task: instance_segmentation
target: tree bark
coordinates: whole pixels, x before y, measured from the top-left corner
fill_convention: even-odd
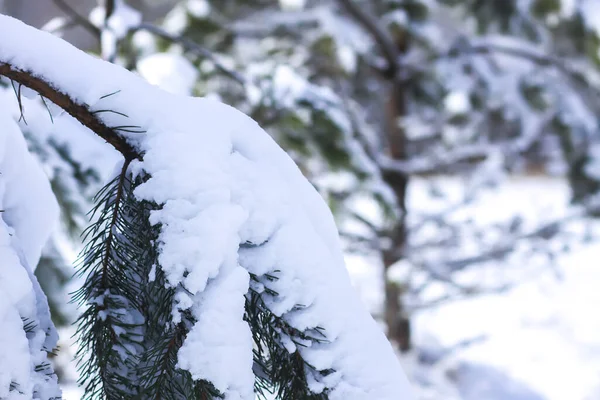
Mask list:
[[[408,352],[412,347],[410,318],[405,309],[402,298],[406,286],[401,283],[390,281],[389,276],[390,267],[403,258],[408,236],[406,223],[407,211],[406,198],[409,181],[409,174],[397,171],[382,171],[382,177],[394,193],[400,214],[393,224],[389,232],[390,246],[382,254],[384,269],[385,295],[385,317],[388,328],[388,336],[395,341],[402,352]],[[398,78],[402,75],[401,64],[397,62],[394,75],[387,75],[389,88],[387,114],[388,112],[386,132],[388,154],[393,160],[404,161],[407,157],[407,135],[401,120],[408,114],[406,83]],[[408,33],[404,32],[395,37],[396,50],[399,57],[407,53],[409,45]]]
[[[400,350],[404,352],[411,350],[411,327],[410,320],[403,305],[402,298],[404,288],[402,284],[390,281],[388,277],[390,267],[403,258],[407,237],[406,217],[407,213],[406,198],[409,175],[395,171],[384,171],[383,179],[394,192],[400,213],[389,232],[390,246],[382,254],[384,269],[385,295],[385,320],[388,327],[388,336],[397,343]],[[404,160],[406,156],[406,132],[399,122],[407,113],[404,85],[395,79],[391,85],[388,103],[388,125],[387,129],[388,149],[390,157],[395,160]]]

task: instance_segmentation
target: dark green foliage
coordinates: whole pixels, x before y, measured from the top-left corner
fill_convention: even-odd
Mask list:
[[[129,162],[125,162],[120,174],[98,193],[92,215],[98,215],[93,223],[84,233],[87,243],[82,253],[78,273],[87,277],[84,286],[74,294],[73,300],[86,308],[78,320],[78,334],[81,346],[77,355],[81,374],[81,383],[85,385],[85,399],[120,399],[203,400],[221,397],[209,382],[193,380],[189,372],[176,368],[178,351],[195,321],[189,313],[184,313],[183,321],[174,325],[171,312],[176,288],[168,288],[163,273],[157,265],[157,240],[160,227],[151,225],[149,221],[150,212],[158,206],[135,198],[133,191],[144,179],[140,177],[133,179],[128,171]]]
[[[320,328],[309,329],[303,332],[293,328],[285,321],[284,317],[276,317],[264,303],[265,297],[276,297],[280,295],[269,288],[269,283],[277,279],[276,272],[259,277],[251,274],[251,280],[262,288],[261,292],[251,289],[246,298],[246,314],[245,318],[251,328],[255,346],[254,353],[255,390],[260,399],[267,399],[266,394],[276,394],[278,399],[300,400],[304,399],[327,400],[326,390],[320,394],[311,393],[307,381],[307,375],[313,375],[316,379],[320,375],[326,376],[330,371],[319,371],[304,361],[298,349],[311,344],[326,343],[327,339]],[[293,351],[290,346],[296,347]]]
[[[86,307],[78,322],[81,347],[78,357],[87,399],[120,399],[203,400],[223,397],[210,382],[194,380],[189,372],[177,368],[177,355],[189,331],[196,322],[190,311],[181,312],[181,321],[174,323],[172,313],[175,293],[184,287],[170,287],[157,261],[157,240],[160,228],[149,224],[150,212],[158,206],[137,200],[133,194],[134,188],[144,181],[141,177],[132,180],[126,161],[120,174],[99,192],[93,214],[98,214],[97,219],[85,232],[87,244],[82,254],[78,274],[87,276],[85,284],[74,296],[74,300]],[[298,348],[310,342],[314,344],[327,342],[324,334],[319,327],[302,332],[295,329],[285,322],[285,318],[275,316],[264,303],[265,296],[280,296],[269,288],[269,283],[277,279],[275,273],[259,277],[251,277],[256,282],[261,282],[265,290],[261,293],[252,290],[247,294],[246,319],[252,330],[255,343],[255,369],[259,370],[255,387],[258,395],[275,392],[280,399],[327,399],[326,393],[318,394],[310,393],[306,375],[325,376],[330,371],[317,371],[303,360],[298,349],[290,353],[283,342],[292,343]]]
[[[69,281],[72,275],[70,272],[71,267],[67,265],[65,261],[52,246],[43,253],[36,269],[35,274],[42,289],[48,298],[48,302],[53,323],[57,326],[66,326],[74,320],[65,309],[66,298],[66,294],[63,288]]]
[[[85,398],[91,399],[98,398],[116,399],[133,397],[139,393],[137,379],[133,376],[137,358],[143,347],[143,317],[141,311],[141,296],[144,274],[148,267],[139,261],[147,261],[143,257],[152,246],[150,237],[135,229],[131,224],[144,217],[144,211],[133,195],[133,188],[127,172],[130,161],[126,161],[120,174],[98,193],[91,218],[98,214],[97,220],[83,233],[87,244],[82,254],[78,274],[86,277],[85,284],[74,295],[73,300],[87,307],[78,320],[78,333],[81,346],[77,356],[80,362],[81,382],[86,388]]]

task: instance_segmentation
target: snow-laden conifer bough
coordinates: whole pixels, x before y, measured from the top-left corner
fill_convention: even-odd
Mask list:
[[[337,229],[325,203],[288,156],[253,120],[229,106],[209,100],[171,95],[152,86],[126,70],[83,53],[62,40],[0,14],[0,75],[11,79],[18,95],[25,85],[64,110],[121,152],[125,158],[97,199],[96,216],[87,232],[87,243],[78,268],[87,281],[75,297],[84,308],[79,327],[81,372],[87,398],[252,399],[274,389],[281,399],[412,399],[408,382],[387,339],[354,292],[344,265]],[[0,399],[58,398],[59,389],[44,356],[57,342],[44,297],[31,273],[57,210],[49,185],[27,152],[18,128],[0,109],[0,196],[2,221],[0,225]]]

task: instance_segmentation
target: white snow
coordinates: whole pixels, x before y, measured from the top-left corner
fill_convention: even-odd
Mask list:
[[[150,83],[156,85],[162,89],[175,94],[186,95],[190,95],[198,76],[198,70],[183,56],[171,53],[155,53],[140,59],[137,63],[137,71]]]
[[[306,0],[279,0],[280,7],[285,11],[298,11],[302,10],[305,6],[306,4]]]
[[[595,31],[596,35],[600,35],[600,3],[596,0],[582,0],[578,6],[580,9],[581,14],[586,24],[590,29]]]
[[[272,288],[280,294],[267,304],[271,310],[299,330],[322,327],[329,342],[299,349],[302,356],[317,369],[334,369],[334,373],[320,378],[314,377],[313,387],[328,386],[331,399],[412,399],[410,388],[391,346],[352,288],[345,266],[337,231],[327,205],[288,156],[253,120],[234,109],[215,101],[176,96],[159,90],[121,68],[90,57],[52,36],[35,30],[11,18],[0,16],[0,37],[21,37],[19,43],[7,41],[0,44],[0,59],[24,70],[31,70],[91,109],[110,109],[125,113],[127,117],[111,113],[97,114],[109,125],[137,125],[146,133],[122,133],[130,142],[145,152],[142,166],[152,177],[138,188],[136,195],[164,205],[152,215],[152,222],[161,224],[159,261],[170,285],[186,288],[191,301],[182,300],[173,310],[174,315],[187,306],[202,320],[191,331],[179,354],[181,364],[197,378],[209,379],[229,398],[253,399],[252,344],[249,329],[242,320],[244,296],[248,290],[247,273],[279,275]],[[205,315],[219,315],[218,322],[209,329],[200,325]],[[268,240],[264,245],[240,250],[239,243],[262,243]],[[184,354],[187,349],[195,349],[194,357]],[[56,59],[70,60],[57,67]],[[200,360],[212,360],[210,366]]]
[[[465,113],[469,111],[471,107],[470,101],[467,92],[463,91],[454,91],[449,93],[444,100],[445,108],[451,113],[457,114],[461,114]]]
[[[16,110],[11,107],[0,96],[0,126],[4,127],[5,132],[0,135],[0,172],[2,179],[3,194],[2,203],[2,218],[14,231],[15,239],[20,241],[19,245],[23,252],[28,265],[35,267],[40,259],[41,251],[58,219],[58,205],[51,190],[47,177],[39,164],[33,157],[27,156],[27,147],[18,127],[5,110]]]
[[[106,8],[102,5],[97,6],[90,12],[89,19],[94,25],[101,29],[101,43],[102,55],[104,59],[109,59],[116,54],[117,46],[117,42],[125,37],[131,29],[139,25],[142,21],[142,16],[140,12],[126,4],[124,0],[115,0],[113,12],[107,20],[106,15]]]
[[[124,0],[115,0],[115,4],[114,9],[107,22],[106,19],[106,12],[105,7],[99,6],[93,9],[90,13],[90,21],[96,26],[100,28],[106,28],[111,30],[115,34],[116,38],[121,39],[127,34],[129,30],[139,25],[142,20],[142,16],[140,12],[126,4]]]
[[[187,9],[190,13],[192,15],[197,18],[203,18],[209,15],[211,10],[211,6],[208,0],[188,0],[187,5]]]
[[[40,167],[27,150],[24,139],[15,121],[1,108],[0,117],[0,220],[0,259],[2,263],[0,270],[0,331],[0,399],[32,399],[37,391],[37,398],[46,400],[61,394],[54,376],[48,376],[35,370],[36,366],[46,361],[47,354],[44,348],[53,349],[56,344],[57,336],[51,321],[46,299],[33,273],[33,269],[37,263],[42,249],[57,219],[57,206],[48,181]],[[24,326],[30,323],[35,324],[26,335]]]

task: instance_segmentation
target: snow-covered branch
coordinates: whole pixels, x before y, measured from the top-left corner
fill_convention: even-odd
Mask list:
[[[127,159],[136,158],[141,158],[141,154],[122,137],[115,129],[110,127],[97,116],[98,111],[94,112],[88,106],[81,104],[76,101],[68,94],[59,89],[55,88],[53,84],[39,77],[39,74],[22,70],[10,63],[8,59],[4,60],[0,58],[0,75],[4,76],[24,86],[36,91],[42,96],[60,107],[81,123],[114,147],[118,151],[122,153]]]
[[[88,394],[107,393],[111,398],[124,397],[165,398],[155,384],[155,376],[168,383],[188,382],[197,399],[218,396],[248,400],[255,398],[254,386],[280,388],[284,398],[306,398],[324,395],[331,399],[411,399],[410,389],[392,347],[354,291],[346,269],[337,230],[329,208],[291,159],[257,123],[239,111],[213,100],[170,95],[120,67],[85,54],[57,38],[0,15],[0,73],[31,87],[68,111],[124,153],[127,159],[138,158],[122,176],[132,177],[107,185],[97,205],[103,210],[92,232],[80,271],[88,277],[77,298],[86,308],[80,326],[83,341],[91,352],[83,382],[88,382]],[[165,367],[155,373],[146,368],[157,364],[155,356],[165,354],[165,341],[178,326],[184,327]],[[154,321],[156,329],[138,329],[140,321]],[[107,280],[96,279],[97,272],[107,269]],[[252,366],[263,367],[265,374],[255,375]],[[128,207],[120,207],[122,197],[126,194]],[[127,191],[119,188],[131,180]],[[136,379],[148,375],[148,383]],[[158,298],[149,287],[157,287]]]
[[[243,85],[247,83],[247,78],[242,75],[238,72],[227,67],[219,61],[217,57],[213,52],[182,35],[174,35],[155,25],[147,23],[143,23],[132,30],[134,31],[146,31],[160,38],[173,43],[179,44],[187,51],[211,61],[217,69],[237,82]]]

